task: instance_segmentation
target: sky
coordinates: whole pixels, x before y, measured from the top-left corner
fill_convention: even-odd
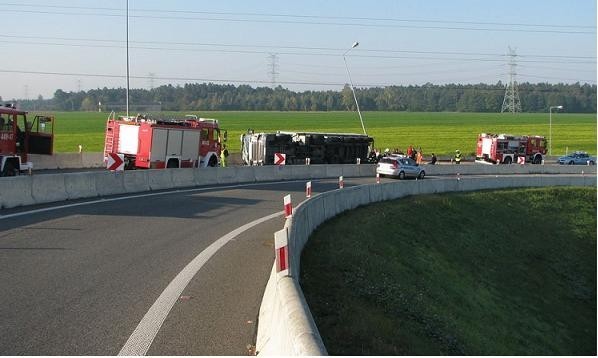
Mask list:
[[[351,78],[355,87],[364,87],[396,85],[506,83],[512,70],[517,82],[544,83],[596,83],[596,0],[510,0],[494,1],[476,0],[378,0],[374,1],[330,0],[205,1],[201,0],[129,0],[128,31],[130,88],[151,88],[167,84],[180,85],[199,82],[259,86],[279,85],[294,90],[340,90]],[[72,91],[126,87],[127,59],[127,0],[34,0],[30,1],[0,0],[0,11],[3,17],[0,38],[0,95],[4,100],[17,99],[51,98],[56,90]],[[508,56],[510,47],[516,56]]]

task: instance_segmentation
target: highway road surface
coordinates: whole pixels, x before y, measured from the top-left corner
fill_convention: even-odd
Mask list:
[[[207,187],[87,201],[78,201],[0,211],[0,355],[115,355],[119,354],[176,355],[247,355],[255,341],[257,317],[262,296],[273,262],[273,233],[283,227],[283,196],[291,192],[295,206],[305,197],[305,181]],[[313,181],[313,193],[337,188],[336,180]],[[374,182],[374,178],[345,179],[345,186]]]

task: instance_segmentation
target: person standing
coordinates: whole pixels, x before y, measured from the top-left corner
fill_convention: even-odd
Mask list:
[[[455,153],[455,162],[456,164],[460,164],[461,160],[462,159],[460,150],[456,150]]]
[[[423,164],[422,163],[422,159],[423,155],[422,157],[421,147],[420,149],[416,154],[416,163],[419,165]]]
[[[227,150],[226,144],[223,144],[223,145],[220,157],[221,157],[221,167],[226,167],[227,165],[227,158],[229,155],[228,148]]]
[[[436,164],[437,160],[437,158],[433,152],[432,155],[431,160],[429,164],[434,165]]]

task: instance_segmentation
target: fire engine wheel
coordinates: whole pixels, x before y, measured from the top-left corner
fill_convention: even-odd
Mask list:
[[[217,158],[215,156],[211,156],[210,160],[209,158],[208,166],[212,167],[216,167],[218,163],[217,162]]]
[[[402,180],[403,179],[405,179],[405,174],[402,170],[400,173],[399,171],[398,178]]]
[[[18,175],[18,170],[17,170],[12,162],[8,161],[9,162],[6,162],[5,166],[2,172],[2,176],[14,176]]]
[[[506,157],[504,160],[504,164],[511,164],[512,162],[512,161],[511,157]]]
[[[534,164],[541,164],[542,160],[542,157],[538,155],[536,156],[535,156],[532,162]]]

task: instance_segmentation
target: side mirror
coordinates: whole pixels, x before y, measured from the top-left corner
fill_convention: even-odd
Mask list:
[[[227,130],[225,130],[223,135],[223,139],[225,143],[226,142],[228,138],[228,135]]]

